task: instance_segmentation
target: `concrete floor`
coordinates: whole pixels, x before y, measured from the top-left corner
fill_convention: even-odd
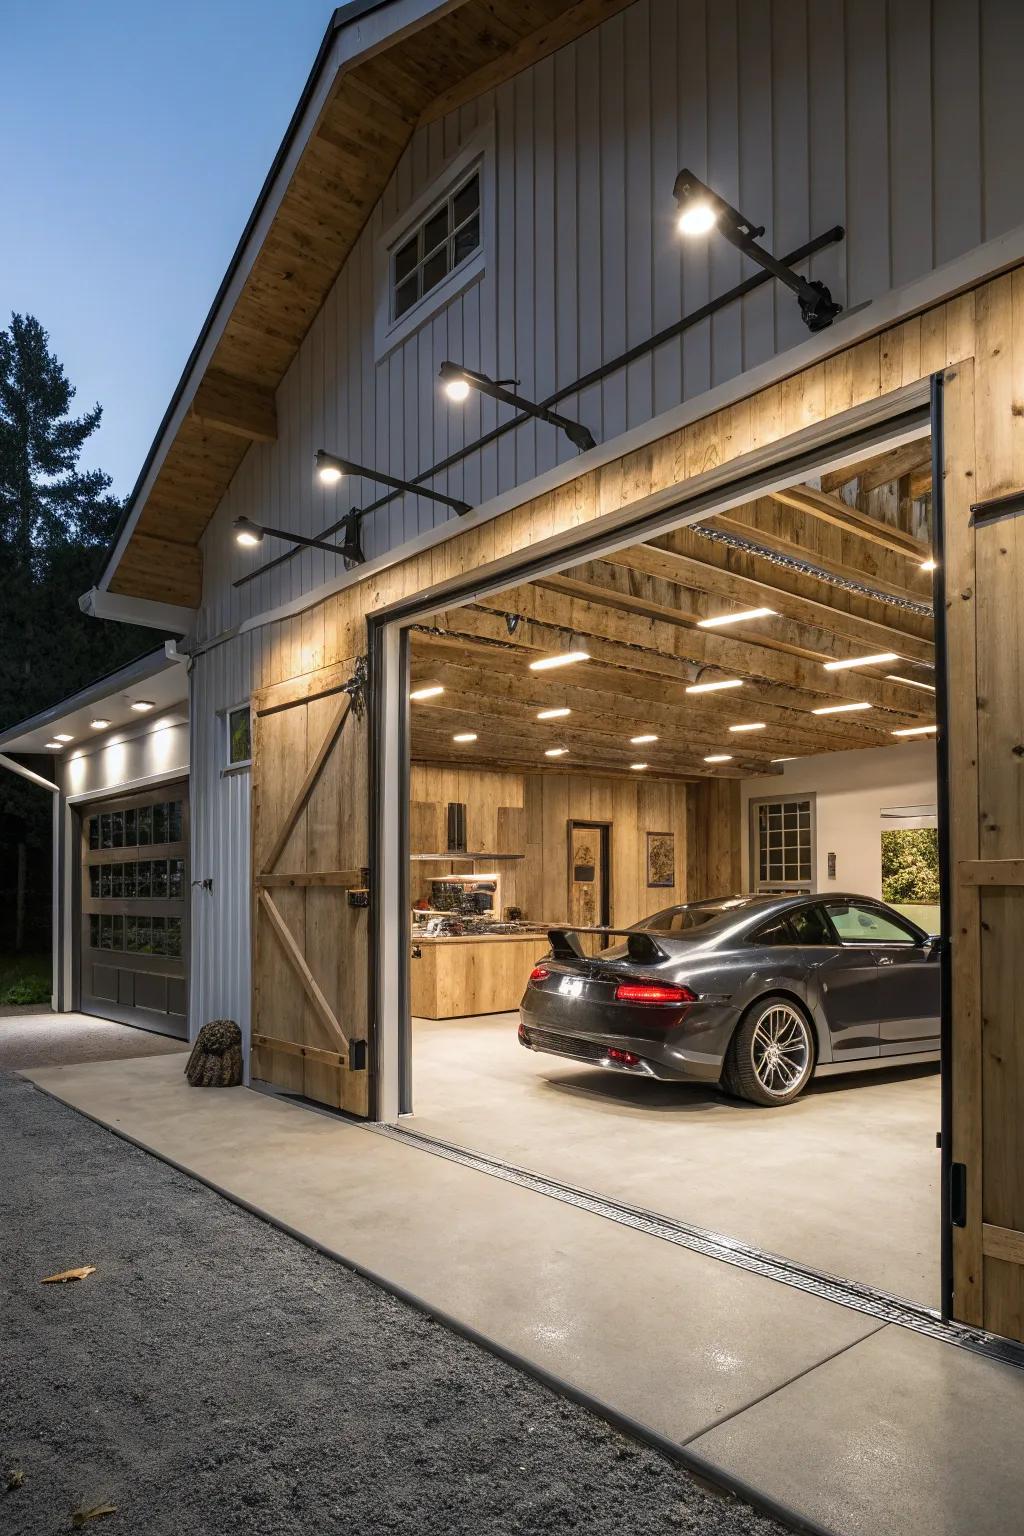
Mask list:
[[[1008,1536],[1019,1529],[1024,1495],[1024,1371],[877,1320],[347,1123],[244,1088],[221,1091],[189,1089],[173,1057],[37,1069],[25,1074],[50,1092],[450,1320],[608,1412],[641,1425],[679,1448],[696,1471],[769,1493],[798,1528],[836,1536],[934,1536]]]
[[[188,1049],[187,1044],[174,1038],[78,1013],[56,1013],[45,1011],[0,1016],[0,1071],[12,1071],[27,1067],[67,1064],[179,1053]]]
[[[616,1074],[525,1051],[516,1040],[517,1014],[443,1021],[414,1020],[413,1113],[403,1125],[573,1184],[732,1236],[831,1274],[869,1284],[931,1307],[939,1306],[939,1076],[936,1068],[912,1068],[821,1080],[791,1106],[764,1110],[712,1091]]]

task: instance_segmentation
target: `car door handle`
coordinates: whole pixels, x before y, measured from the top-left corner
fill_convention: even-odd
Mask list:
[[[894,962],[891,956],[882,955],[878,957],[877,963],[881,966],[892,966]]]

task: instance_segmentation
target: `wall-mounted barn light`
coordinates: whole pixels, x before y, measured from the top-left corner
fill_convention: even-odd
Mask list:
[[[450,507],[461,515],[469,513],[472,509],[470,504],[425,487],[420,484],[395,477],[381,471],[329,453],[321,449],[315,454],[315,467],[317,476],[324,485],[334,485],[346,474],[365,478],[388,487],[439,502]]]
[[[472,389],[513,407],[522,413],[553,425],[562,430],[577,449],[585,451],[595,448],[596,443],[592,433],[582,424],[527,399],[504,386],[519,382],[515,380],[493,380],[485,375],[450,361],[441,363],[439,373],[447,398],[456,403],[464,402]]]
[[[796,294],[803,319],[812,332],[827,328],[841,311],[841,306],[835,303],[828,288],[822,282],[804,279],[757,242],[765,232],[764,227],[753,224],[686,168],[678,173],[674,188],[674,195],[680,211],[677,227],[682,234],[690,236],[704,235],[715,229],[740,251],[776,277]]]
[[[237,518],[233,525],[236,542],[243,547],[259,547],[266,536],[324,551],[341,557],[356,565],[364,563],[366,558],[361,546],[359,535],[359,513],[354,509],[343,523],[344,539],[341,544],[259,524],[246,517]]]

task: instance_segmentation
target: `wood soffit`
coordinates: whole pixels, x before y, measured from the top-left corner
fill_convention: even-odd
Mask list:
[[[197,544],[251,443],[276,437],[275,393],[417,126],[496,85],[623,10],[630,0],[465,0],[384,49],[340,71],[245,282],[188,413],[180,425],[108,587],[114,592],[194,607],[201,601],[201,560]]]

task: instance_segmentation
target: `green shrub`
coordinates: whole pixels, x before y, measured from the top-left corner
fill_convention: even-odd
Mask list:
[[[933,828],[904,828],[886,830],[881,833],[882,853],[882,899],[892,903],[935,903],[939,901],[938,831]]]

